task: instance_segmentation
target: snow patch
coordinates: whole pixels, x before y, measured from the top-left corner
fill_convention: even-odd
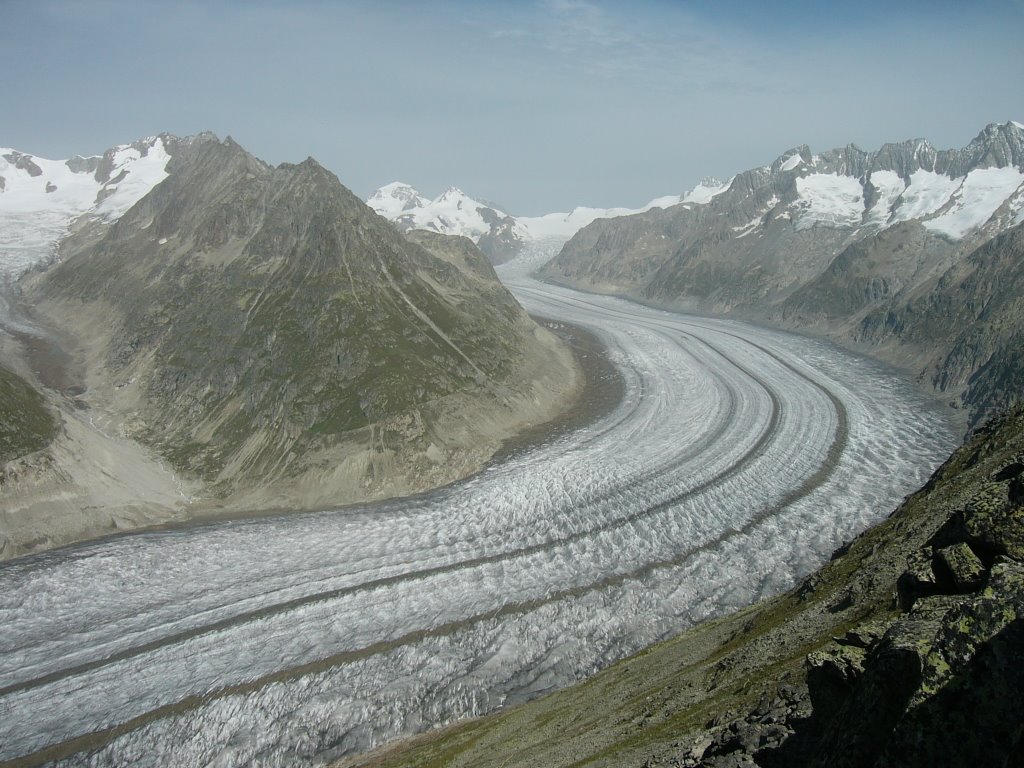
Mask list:
[[[911,175],[910,184],[902,194],[898,206],[893,212],[892,223],[924,218],[934,213],[944,206],[961,184],[960,180],[920,168]]]
[[[858,180],[854,177],[831,174],[811,174],[796,179],[800,212],[796,227],[798,231],[805,230],[817,225],[835,228],[856,226],[860,223],[864,210],[863,188]]]
[[[24,154],[8,148],[0,148],[0,172],[6,181],[0,196],[0,275],[19,273],[51,258],[71,223],[81,215],[91,215],[111,221],[119,217],[167,176],[166,167],[169,158],[161,138],[148,140],[145,156],[136,148],[124,144],[113,150],[111,180],[123,176],[119,181],[100,183],[89,170],[73,171],[64,160],[54,160],[26,155],[42,172],[35,176],[1,156],[15,157]]]
[[[732,178],[723,183],[713,178],[705,178],[696,187],[682,196],[681,202],[686,203],[707,204],[715,197],[723,193],[728,190],[732,182]]]
[[[947,211],[923,224],[927,229],[954,239],[961,239],[970,231],[983,225],[1024,183],[1024,174],[1015,167],[975,169],[968,174],[952,197],[952,205]]]
[[[785,160],[781,167],[781,171],[791,171],[803,162],[802,158],[799,153],[795,153]]]

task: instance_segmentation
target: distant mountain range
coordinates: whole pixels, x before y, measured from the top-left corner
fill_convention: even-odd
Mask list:
[[[494,264],[501,263],[515,256],[526,243],[546,239],[568,239],[583,227],[598,219],[626,216],[658,208],[665,208],[687,202],[702,203],[727,190],[729,185],[713,179],[706,179],[687,193],[656,198],[640,209],[576,207],[569,213],[555,213],[534,217],[518,217],[510,215],[492,205],[474,199],[456,187],[450,187],[436,199],[430,201],[408,184],[396,182],[381,187],[368,198],[367,202],[376,212],[395,223],[401,230],[420,229],[467,237],[475,241]]]
[[[1024,126],[1017,122],[988,125],[966,148],[939,151],[922,138],[886,145],[871,153],[853,145],[817,154],[804,145],[785,152],[772,163],[737,174],[726,189],[702,202],[693,201],[624,217],[596,220],[574,235],[543,273],[550,279],[589,290],[623,293],[667,307],[736,315],[823,334],[903,366],[948,398],[969,408],[974,422],[1024,394],[1019,350],[1024,349],[1024,310],[1018,301],[1024,287],[1021,228],[1024,223]]]

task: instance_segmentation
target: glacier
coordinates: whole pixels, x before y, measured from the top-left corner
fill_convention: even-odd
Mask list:
[[[160,766],[243,766],[314,765],[400,737],[531,698],[572,682],[685,627],[783,590],[824,561],[836,547],[884,515],[928,476],[955,443],[944,413],[886,368],[825,343],[732,321],[682,315],[537,282],[528,273],[558,250],[561,238],[531,242],[518,259],[498,269],[503,280],[532,314],[594,331],[624,381],[623,401],[596,422],[507,457],[461,483],[414,497],[314,513],[214,523],[107,538],[0,564],[0,759],[22,764]]]

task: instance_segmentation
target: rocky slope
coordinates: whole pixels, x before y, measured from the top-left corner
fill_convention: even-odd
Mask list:
[[[835,552],[831,562],[788,593],[702,625],[613,666],[583,684],[494,716],[455,726],[340,765],[552,766],[569,765],[618,766],[824,766],[1017,765],[1024,735],[1024,679],[1024,409],[1018,408],[987,424],[886,521]]]
[[[166,460],[178,475],[203,481],[206,506],[233,509],[307,508],[417,491],[453,480],[478,468],[517,430],[551,418],[572,399],[579,381],[570,353],[559,341],[528,318],[472,243],[439,235],[405,238],[356,198],[314,160],[270,167],[231,141],[204,135],[179,143],[167,166],[168,176],[114,222],[80,229],[61,243],[59,264],[21,281],[22,299],[38,322],[62,338],[81,379],[75,405],[110,436],[140,441]]]
[[[691,202],[623,218],[599,220],[578,232],[544,271],[550,279],[591,290],[625,293],[659,305],[743,316],[828,335],[909,368],[924,381],[971,409],[975,423],[1019,394],[1010,375],[995,372],[1007,362],[991,353],[1012,348],[1024,318],[1008,299],[998,302],[999,321],[989,319],[982,280],[1017,281],[1019,238],[1011,233],[1024,223],[1024,126],[1012,122],[988,125],[965,149],[937,150],[923,140],[907,141],[867,153],[853,145],[816,155],[804,146],[787,151],[770,165],[738,174],[725,191],[702,203]],[[929,325],[943,313],[937,307],[967,299],[980,301],[937,329]],[[970,339],[962,331],[967,314],[975,332]],[[987,365],[987,383],[971,379]]]

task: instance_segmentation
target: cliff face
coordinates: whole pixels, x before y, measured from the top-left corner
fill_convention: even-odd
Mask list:
[[[696,627],[617,664],[579,685],[496,715],[429,734],[343,765],[560,766],[823,766],[1018,765],[1024,733],[1024,409],[1018,408],[987,424],[884,522],[835,552],[830,563],[788,593]]]
[[[928,385],[969,409],[974,424],[1023,393],[1010,376],[1020,363],[1013,346],[1024,324],[1024,315],[1000,286],[1017,284],[1024,199],[1024,130],[1016,122],[987,126],[965,149],[937,150],[922,139],[887,145],[872,153],[852,146],[815,155],[805,146],[788,151],[771,164],[736,175],[726,190],[702,202],[689,202],[628,217],[596,221],[578,233],[543,271],[549,279],[592,290],[625,293],[658,305],[742,316],[827,335],[906,367]],[[989,305],[984,296],[986,282],[1006,296]]]
[[[519,426],[552,417],[576,385],[571,359],[556,340],[529,320],[473,245],[449,238],[406,240],[313,160],[271,168],[231,141],[204,135],[178,146],[167,167],[168,177],[110,226],[71,236],[62,243],[61,262],[26,285],[26,299],[47,322],[77,339],[77,356],[84,363],[87,404],[109,414],[118,431],[153,447],[180,471],[203,479],[218,496],[242,493],[254,504],[329,504],[420,489],[453,479],[481,464]]]

